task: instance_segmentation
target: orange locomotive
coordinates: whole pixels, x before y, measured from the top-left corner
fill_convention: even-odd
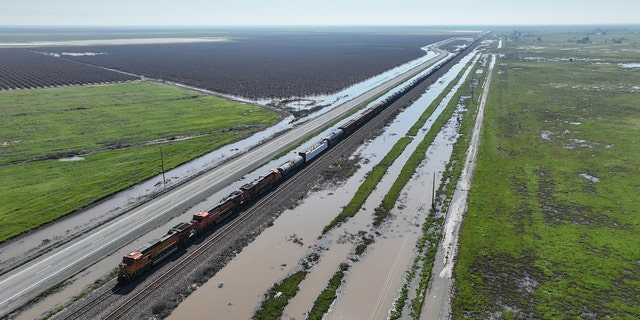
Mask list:
[[[191,223],[194,229],[199,235],[212,226],[216,225],[225,219],[230,215],[236,211],[236,209],[240,207],[244,201],[242,191],[235,191],[224,199],[216,206],[209,211],[199,212],[194,214]]]
[[[193,228],[191,224],[183,222],[173,227],[161,238],[153,241],[138,249],[131,252],[124,256],[122,261],[119,266],[118,282],[127,282],[135,278],[176,250],[190,238],[194,235]]]
[[[263,175],[259,177],[253,181],[242,186],[240,189],[243,193],[243,196],[247,202],[255,200],[267,191],[271,190],[282,178],[281,172],[277,169],[273,169]]]
[[[258,198],[267,191],[274,187],[274,185],[282,179],[282,175],[279,170],[273,169],[263,176],[261,176],[253,181],[244,185],[237,191],[235,191],[225,198],[216,206],[208,211],[195,213],[191,221],[191,224],[197,233],[201,234],[209,228],[221,222],[246,204]]]
[[[134,279],[158,262],[173,252],[182,244],[194,236],[203,233],[208,229],[218,224],[242,208],[248,203],[258,198],[263,194],[275,186],[283,178],[279,169],[274,169],[269,171],[266,175],[261,176],[253,181],[244,185],[237,191],[235,191],[225,198],[217,205],[208,211],[195,213],[190,223],[181,223],[173,228],[164,236],[160,239],[153,241],[141,248],[133,251],[125,255],[119,265],[118,282],[128,282]]]

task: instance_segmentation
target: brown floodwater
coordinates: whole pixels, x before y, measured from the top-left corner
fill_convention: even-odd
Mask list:
[[[444,128],[427,152],[427,157],[414,176],[404,189],[396,207],[391,212],[391,216],[379,231],[380,235],[369,248],[365,256],[350,269],[339,292],[339,297],[334,304],[324,319],[382,319],[387,318],[395,300],[404,282],[404,277],[415,256],[415,245],[421,234],[421,227],[430,210],[432,200],[434,177],[437,189],[446,162],[452,151],[451,138],[456,136],[455,126],[451,125]],[[367,217],[371,222],[371,215],[367,214],[360,217]],[[381,198],[376,200],[380,204]]]
[[[301,284],[301,290],[285,310],[286,317],[301,319],[310,308],[314,300],[341,263],[347,261],[353,250],[353,243],[341,241],[345,234],[370,229],[372,211],[391,184],[392,179],[385,179],[378,187],[371,204],[366,204],[358,218],[351,221],[328,237],[317,240],[320,231],[341,209],[348,202],[368,171],[379,161],[422,111],[442,90],[449,81],[441,81],[415,103],[416,107],[407,108],[374,142],[366,145],[360,152],[369,162],[363,164],[359,172],[342,186],[313,194],[298,207],[285,213],[227,266],[177,308],[171,318],[182,318],[180,309],[187,308],[189,312],[198,311],[204,306],[215,304],[217,312],[224,309],[225,315],[234,318],[249,318],[262,299],[262,296],[271,285],[295,270],[299,261],[309,253],[312,246],[324,248],[319,263]],[[69,280],[62,290],[50,295],[19,315],[17,319],[34,319],[64,302],[113,270],[124,254],[159,236],[172,225],[188,220],[193,212],[208,209],[223,197],[245,181],[239,181],[167,222],[159,231],[149,233]],[[39,246],[38,241],[50,239],[51,234],[69,234],[98,220],[106,218],[156,192],[160,186],[156,183],[149,182],[135,188],[120,196],[117,203],[109,208],[96,207],[93,215],[83,215],[82,220],[73,223],[56,225],[60,230],[44,232],[42,237],[28,246],[35,248]],[[181,168],[175,174],[167,177],[179,180],[192,175],[206,167],[211,167],[232,153],[245,151],[246,144],[232,148],[221,154],[213,154],[196,164]],[[370,252],[363,261],[375,260],[376,252],[385,252],[387,247],[397,246],[397,241],[402,241],[412,248],[415,236],[396,236],[384,233],[383,238],[393,240],[377,242],[370,246]],[[413,250],[404,250],[402,255],[397,257],[396,268],[400,277]],[[200,302],[196,308],[183,307],[199,292],[205,292],[206,303]],[[398,165],[391,166],[388,176],[396,176],[408,154],[404,154]],[[275,159],[275,162],[265,165],[264,169],[271,168],[283,161]],[[294,243],[293,239],[302,239],[303,246]],[[16,254],[6,249],[2,254]],[[217,294],[218,299],[212,299],[211,294]],[[349,274],[359,269],[355,266]],[[187,313],[188,317],[199,315]],[[426,125],[433,123],[431,118]],[[254,278],[246,277],[253,273]],[[204,312],[205,317],[212,314]]]
[[[301,205],[294,210],[285,211],[275,222],[273,226],[262,232],[249,246],[245,248],[224,268],[192,294],[171,314],[170,319],[204,318],[208,315],[215,314],[228,319],[249,319],[262,299],[263,294],[270,288],[272,284],[285,277],[297,267],[300,260],[312,250],[311,246],[316,245],[316,239],[322,228],[333,218],[332,214],[348,201],[346,194],[336,194],[330,195],[332,191],[323,191],[310,197]],[[333,199],[330,204],[320,201],[321,205],[316,201],[329,198]],[[319,243],[320,246],[329,247],[329,243]]]
[[[289,303],[284,312],[285,319],[304,319],[318,295],[326,286],[330,277],[337,271],[340,263],[348,262],[352,265],[339,292],[339,297],[327,315],[328,319],[347,319],[362,318],[365,310],[368,318],[386,318],[402,284],[403,277],[415,254],[414,248],[421,231],[421,225],[430,209],[434,174],[437,184],[451,153],[453,142],[457,136],[455,121],[450,121],[427,152],[427,158],[402,193],[398,206],[392,210],[392,216],[379,230],[375,241],[357,262],[351,261],[358,232],[363,231],[372,234],[373,212],[387,192],[408,158],[446,104],[440,106],[405,151],[391,167],[355,217],[320,238],[321,230],[347,204],[371,167],[382,159],[398,139],[405,134],[417,117],[453,78],[455,74],[436,85],[394,120],[381,136],[362,146],[357,152],[364,161],[357,173],[340,186],[310,194],[299,206],[285,212],[224,268],[177,307],[169,319],[200,318],[216,314],[222,318],[246,319],[252,316],[262,300],[264,294],[272,285],[300,268],[299,262],[312,251],[322,247],[320,261],[300,284],[300,291]],[[303,245],[296,244],[290,239],[300,239]]]

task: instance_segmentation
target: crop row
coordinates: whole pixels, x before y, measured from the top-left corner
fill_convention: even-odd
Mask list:
[[[144,76],[182,83],[226,94],[250,98],[277,98],[332,93],[424,55],[421,47],[450,37],[446,35],[399,35],[337,34],[313,34],[294,36],[268,36],[248,38],[236,41],[175,44],[139,45],[65,48],[41,48],[51,54],[79,53],[68,58]],[[98,55],[82,55],[86,51],[102,53]]]
[[[110,82],[128,81],[138,79],[137,77],[107,70],[99,67],[91,66],[77,62],[46,55],[23,49],[11,48],[0,48],[0,90],[40,88],[73,85],[79,85]]]

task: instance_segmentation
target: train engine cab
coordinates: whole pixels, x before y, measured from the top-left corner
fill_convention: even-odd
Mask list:
[[[119,266],[118,282],[129,282],[166,257],[177,250],[178,247],[194,236],[193,230],[190,224],[186,223],[180,223],[168,231],[162,238],[152,241],[139,249],[132,251],[124,256]]]
[[[151,265],[150,260],[150,255],[145,256],[139,250],[135,250],[123,256],[122,262],[119,265],[118,282],[124,283],[132,280],[147,269]]]

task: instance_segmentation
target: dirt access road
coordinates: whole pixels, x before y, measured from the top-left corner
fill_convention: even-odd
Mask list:
[[[457,251],[459,231],[465,212],[466,214],[469,193],[476,164],[480,136],[483,120],[486,101],[488,94],[496,56],[492,56],[477,114],[470,143],[467,150],[463,169],[454,194],[446,219],[443,231],[443,236],[435,258],[431,279],[424,303],[421,319],[450,319],[451,305],[451,296],[453,285],[452,271],[454,264],[454,259]]]

